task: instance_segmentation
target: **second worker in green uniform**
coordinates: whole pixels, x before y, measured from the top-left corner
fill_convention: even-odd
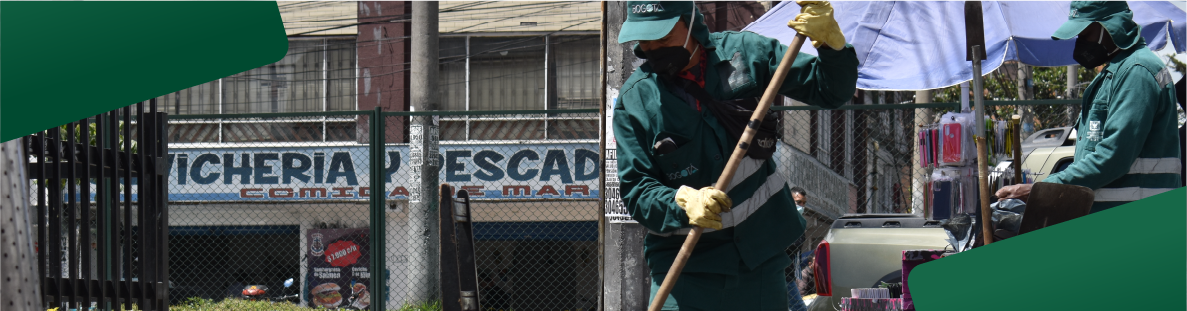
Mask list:
[[[618,169],[624,203],[633,218],[652,232],[645,239],[645,256],[652,275],[652,296],[660,285],[693,224],[706,229],[665,304],[664,310],[787,310],[787,286],[782,272],[791,262],[783,251],[803,233],[805,221],[798,212],[787,185],[789,178],[777,173],[775,160],[761,156],[744,158],[725,194],[711,187],[721,174],[739,138],[729,133],[709,106],[730,100],[761,97],[788,47],[773,39],[753,33],[728,31],[711,34],[691,2],[648,2],[627,2],[627,19],[618,38],[620,43],[635,41],[634,55],[647,60],[624,84],[614,109],[613,129],[617,143]],[[855,94],[858,61],[853,47],[846,42],[832,15],[832,7],[824,1],[801,1],[802,13],[788,25],[812,39],[820,56],[799,54],[778,93],[812,105],[836,109]],[[773,146],[773,141],[755,141],[755,145]]]
[[[1068,20],[1051,37],[1062,41],[1077,38],[1073,58],[1087,69],[1104,65],[1103,69],[1084,90],[1078,126],[1074,162],[1062,171],[1050,175],[1041,182],[1077,185],[1093,189],[1095,193],[1091,212],[1095,213],[1172,190],[1182,186],[1177,117],[1173,82],[1166,66],[1148,47],[1140,35],[1141,27],[1133,21],[1133,13],[1124,1],[1075,1],[1070,4]],[[1028,198],[1032,184],[1022,184],[1001,188],[996,195],[1002,198]]]

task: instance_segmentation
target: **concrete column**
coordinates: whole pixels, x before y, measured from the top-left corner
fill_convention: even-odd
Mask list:
[[[1034,99],[1033,88],[1033,73],[1031,67],[1018,62],[1017,69],[1018,100],[1029,100]],[[1038,129],[1035,128],[1033,106],[1018,106],[1018,112],[1022,117],[1022,134],[1025,138]]]
[[[603,279],[602,298],[603,310],[609,311],[642,310],[647,309],[650,289],[650,274],[643,253],[643,239],[647,233],[646,229],[637,223],[629,221],[607,221],[603,235]],[[604,124],[612,124],[610,113],[620,87],[642,61],[636,58],[630,50],[633,44],[617,44],[617,38],[621,25],[626,17],[626,2],[612,2],[605,2],[603,41],[606,53],[606,111]],[[604,173],[605,183],[603,194],[604,211],[608,214],[621,214],[615,207],[620,206],[621,198],[618,191],[617,164],[614,154],[615,145],[611,131],[605,131],[605,152],[606,156]]]
[[[24,151],[20,138],[0,143],[0,171],[4,172],[0,177],[0,227],[5,228],[0,237],[0,270],[4,271],[4,279],[0,281],[0,306],[6,310],[43,310],[40,281],[41,277],[37,265],[37,255],[34,251],[33,242],[36,230],[31,221],[34,213],[30,211],[28,183],[25,173]]]
[[[1066,67],[1066,82],[1065,99],[1076,99],[1080,97],[1081,92],[1078,88],[1079,80],[1078,72],[1080,67],[1079,65],[1071,65]],[[1074,124],[1079,117],[1079,105],[1066,105],[1067,123],[1070,126]]]
[[[408,252],[410,273],[405,277],[411,289],[410,296],[416,301],[427,301],[438,296],[438,266],[436,246],[438,230],[436,223],[438,199],[438,124],[436,116],[412,116],[409,131],[410,148],[409,165],[412,170],[410,183],[409,216],[406,236],[410,238]],[[411,49],[411,111],[433,111],[439,109],[438,74],[439,59],[438,12],[439,3],[434,1],[413,1]]]
[[[926,194],[924,190],[930,175],[931,169],[918,168],[920,161],[920,151],[917,143],[917,138],[922,129],[922,126],[930,124],[935,116],[931,108],[917,109],[917,114],[912,126],[914,130],[914,135],[907,140],[912,143],[912,167],[916,168],[912,170],[912,185],[911,189],[912,205],[912,214],[927,216],[924,212]],[[916,92],[915,97],[915,104],[924,104],[932,102],[932,97],[931,90],[921,90]]]

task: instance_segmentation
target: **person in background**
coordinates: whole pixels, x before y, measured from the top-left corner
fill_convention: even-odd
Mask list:
[[[489,270],[480,271],[478,276],[479,286],[479,305],[486,311],[504,311],[509,310],[510,306],[509,301],[509,295],[498,286],[496,280],[499,277]]]
[[[788,250],[788,254],[794,263],[786,269],[791,271],[784,271],[787,276],[788,300],[789,310],[794,311],[806,311],[808,306],[804,303],[798,280],[803,279],[801,271],[804,267],[799,265],[802,247],[806,237],[802,234],[797,240]],[[792,198],[795,203],[797,209],[802,216],[807,202],[807,196],[806,191],[802,188],[797,186],[790,188]]]

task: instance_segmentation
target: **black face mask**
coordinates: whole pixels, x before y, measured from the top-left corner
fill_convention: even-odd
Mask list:
[[[1119,48],[1115,49],[1111,52],[1107,50],[1101,43],[1105,34],[1102,27],[1102,33],[1098,42],[1093,42],[1086,40],[1084,36],[1079,36],[1075,44],[1073,52],[1073,59],[1082,66],[1086,68],[1094,68],[1108,62]]]
[[[654,72],[661,75],[674,76],[683,70],[688,64],[692,54],[682,46],[670,46],[644,52],[647,57],[647,61],[651,66]]]

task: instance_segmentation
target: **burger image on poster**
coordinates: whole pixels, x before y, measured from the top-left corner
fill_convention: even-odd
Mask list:
[[[370,302],[369,292],[367,290],[365,285],[361,283],[355,282],[352,287],[351,303],[350,306],[356,309],[360,310],[365,309],[369,306]]]
[[[311,291],[313,297],[311,301],[314,305],[332,309],[337,307],[342,301],[342,296],[340,292],[341,288],[338,284],[332,283],[324,283],[314,287]]]

